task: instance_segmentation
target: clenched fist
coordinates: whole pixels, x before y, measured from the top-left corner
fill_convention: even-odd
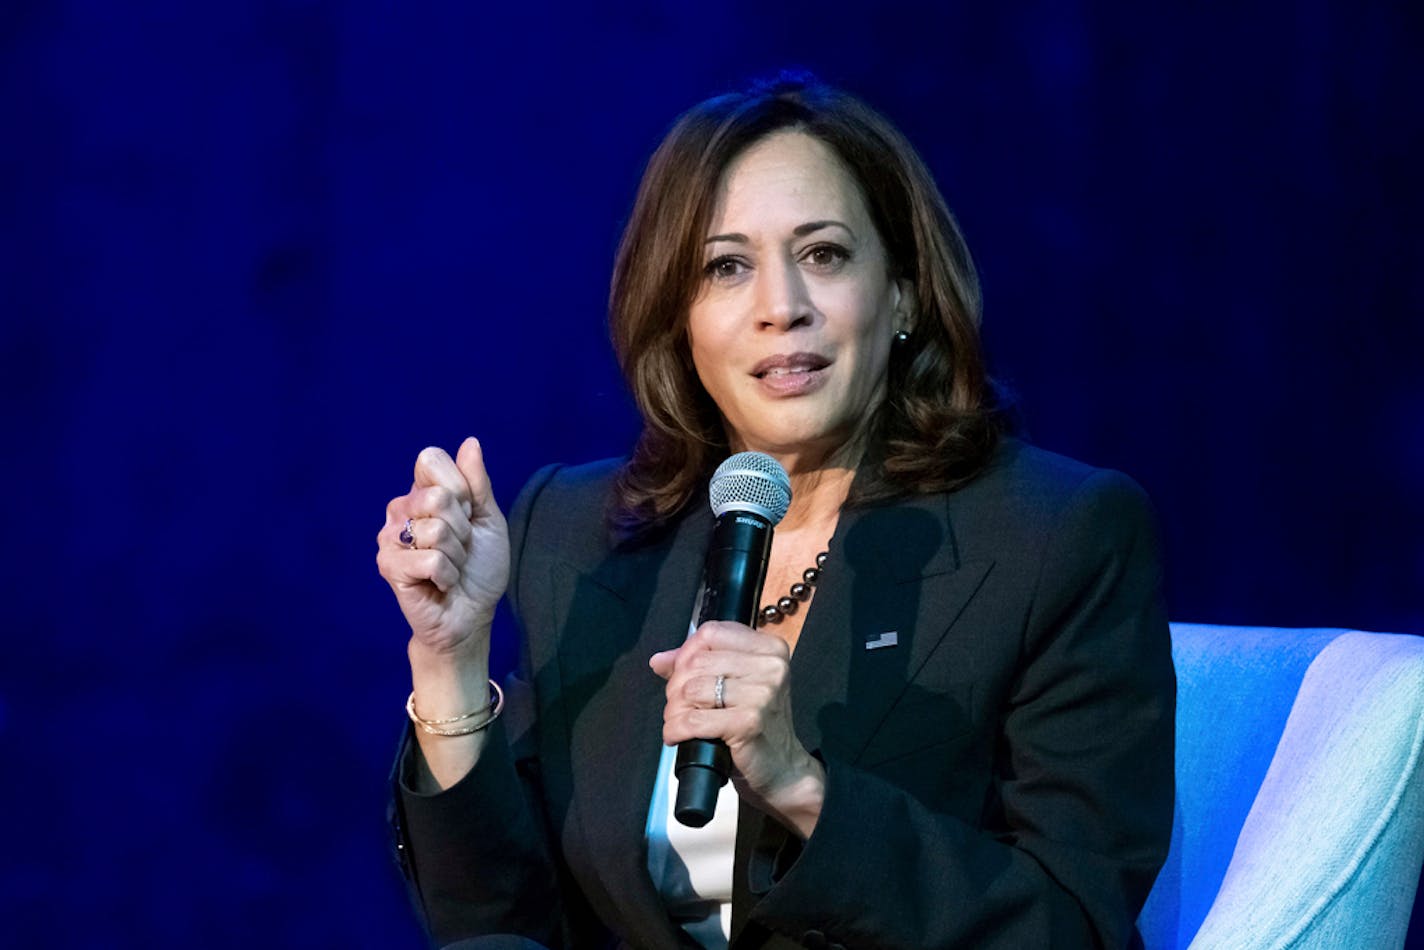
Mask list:
[[[417,458],[411,492],[388,503],[385,522],[378,534],[377,568],[391,586],[412,632],[412,646],[434,655],[450,655],[472,649],[486,649],[494,610],[508,583],[510,554],[506,522],[493,497],[479,442],[474,437],[465,439],[454,460],[440,447],[425,448]]]

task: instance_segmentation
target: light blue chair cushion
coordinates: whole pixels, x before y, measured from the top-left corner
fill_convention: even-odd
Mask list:
[[[1399,946],[1408,921],[1424,845],[1424,790],[1420,762],[1424,736],[1424,638],[1322,629],[1294,630],[1174,624],[1172,628],[1178,680],[1177,804],[1170,855],[1138,922],[1149,950],[1232,947]]]

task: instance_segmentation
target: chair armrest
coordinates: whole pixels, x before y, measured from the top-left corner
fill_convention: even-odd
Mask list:
[[[1407,926],[1424,846],[1424,637],[1347,632],[1322,649],[1308,669],[1259,792],[1246,819],[1220,891],[1190,947],[1195,948],[1301,948],[1346,946],[1399,947]]]

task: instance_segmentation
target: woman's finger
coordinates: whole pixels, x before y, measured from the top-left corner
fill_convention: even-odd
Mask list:
[[[649,665],[655,674],[666,680],[673,674],[679,652],[679,648],[655,653],[649,659]]]
[[[739,693],[743,693],[745,680],[722,673],[717,675],[703,674],[688,676],[682,679],[677,687],[679,698],[690,707],[701,708],[727,708],[737,704]]]
[[[738,680],[745,684],[754,684],[776,690],[785,686],[789,676],[789,658],[778,653],[752,653],[728,650],[689,650],[685,647],[656,654],[649,659],[650,668],[667,681],[665,687],[668,703],[689,702],[695,705],[712,705],[699,701],[713,696],[717,676],[723,676],[725,681]]]
[[[430,446],[421,451],[415,464],[415,483],[419,488],[441,487],[452,495],[461,514],[467,521],[471,516],[473,508],[470,488],[464,475],[446,451],[436,446]]]
[[[666,708],[665,715],[676,715],[684,709],[695,708],[717,708],[728,704],[728,696],[732,688],[730,678],[725,674],[699,674],[695,675],[681,674],[669,678],[665,686]],[[718,682],[719,677],[722,683],[719,696]]]
[[[378,548],[400,550],[437,550],[443,553],[457,568],[461,568],[469,558],[469,548],[442,518],[413,518],[398,520],[386,520],[376,537]]]
[[[727,650],[768,655],[789,655],[789,649],[782,639],[774,635],[757,631],[743,624],[729,621],[709,621],[700,625],[686,643],[699,650]]]
[[[468,487],[473,506],[472,518],[477,519],[499,514],[486,468],[483,459],[482,446],[475,437],[468,437],[462,443],[457,453],[455,464]]]
[[[406,549],[383,546],[377,556],[378,569],[390,584],[399,588],[408,588],[429,582],[442,592],[451,590],[459,581],[459,570],[443,553],[437,550]]]
[[[675,714],[685,708],[708,709],[727,709],[739,707],[761,708],[770,705],[775,699],[778,687],[763,679],[721,674],[690,677],[669,683],[669,692],[676,691],[676,697],[670,696],[668,706],[673,709]]]
[[[734,708],[720,709],[691,708],[664,719],[663,742],[670,745],[693,739],[712,739],[721,740],[731,747],[741,747],[757,739],[762,735],[765,716],[764,711],[758,707],[742,706]]]
[[[459,498],[442,485],[422,488],[413,488],[409,494],[392,502],[393,508],[388,511],[388,518],[398,525],[403,525],[405,519],[418,520],[424,518],[442,519],[461,544],[467,543],[472,533],[472,525],[464,515]]]
[[[718,649],[692,652],[678,658],[674,675],[686,677],[726,675],[756,682],[779,686],[788,679],[790,662],[784,650],[761,653]]]
[[[464,544],[456,535],[445,520],[437,518],[422,518],[411,521],[409,531],[411,543],[407,546],[414,549],[437,550],[443,554],[458,568],[462,567],[469,555]],[[402,535],[398,533],[397,538],[398,542]]]

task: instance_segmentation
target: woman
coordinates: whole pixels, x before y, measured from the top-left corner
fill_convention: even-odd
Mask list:
[[[505,522],[492,498],[479,444],[468,439],[455,458],[429,448],[417,459],[415,488],[389,505],[377,559],[411,625],[412,729],[400,755],[394,812],[401,859],[437,943],[483,933],[521,934],[551,946],[712,946],[763,947],[1112,947],[1139,944],[1133,923],[1166,853],[1171,824],[1174,684],[1151,517],[1143,493],[1129,480],[1003,438],[978,345],[979,293],[967,248],[922,162],[886,121],[853,98],[805,81],[785,80],[701,104],[680,119],[649,164],[618,256],[610,301],[614,343],[646,424],[631,459],[537,473]],[[759,628],[712,622],[689,632],[711,520],[704,488],[712,467],[740,449],[772,454],[791,476],[792,506],[775,532]],[[693,833],[668,820],[670,745],[695,737],[725,740],[735,768],[712,825]],[[489,626],[497,599],[507,592],[523,632],[523,665],[499,717],[488,680]]]

